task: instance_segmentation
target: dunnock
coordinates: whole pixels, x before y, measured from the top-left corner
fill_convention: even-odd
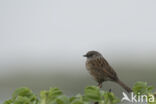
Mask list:
[[[102,83],[105,81],[112,81],[117,83],[123,87],[127,92],[132,92],[132,89],[127,86],[121,81],[120,80],[117,75],[115,71],[113,69],[109,64],[99,52],[95,51],[90,51],[85,55],[83,56],[87,58],[86,65],[86,67],[89,72],[94,78],[98,83],[98,85],[101,89],[102,85]]]

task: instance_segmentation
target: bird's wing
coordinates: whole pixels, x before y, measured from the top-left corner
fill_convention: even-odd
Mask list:
[[[116,73],[113,69],[104,58],[101,58],[96,60],[96,65],[95,65],[96,69],[102,70],[106,75],[107,76],[113,80],[119,79],[117,78],[117,75]],[[101,61],[102,59],[103,61]],[[96,66],[97,65],[97,66]]]
[[[111,79],[117,80],[118,78],[117,79],[117,74],[116,73],[110,65],[106,66],[104,66],[103,71],[108,74]]]
[[[104,73],[107,73],[108,77],[109,77],[114,80],[117,80],[118,79],[115,71],[110,68],[111,69],[103,68]]]

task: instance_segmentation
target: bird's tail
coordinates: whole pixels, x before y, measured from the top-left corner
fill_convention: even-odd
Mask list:
[[[122,87],[129,93],[132,92],[132,89],[130,88],[126,85],[120,80],[118,79],[116,82]]]

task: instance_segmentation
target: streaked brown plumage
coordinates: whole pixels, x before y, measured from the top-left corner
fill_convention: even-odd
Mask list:
[[[127,92],[132,92],[131,88],[130,88],[127,86],[122,82],[121,82],[116,73],[113,69],[109,64],[99,52],[95,51],[90,51],[85,55],[83,56],[86,57],[87,57],[86,66],[86,67],[89,72],[94,78],[97,81],[100,88],[102,87],[102,83],[105,81],[113,81],[117,83],[123,87]]]

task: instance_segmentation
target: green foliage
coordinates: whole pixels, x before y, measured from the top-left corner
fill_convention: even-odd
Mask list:
[[[107,92],[105,93],[104,94],[104,99],[105,97],[104,104],[116,104],[120,102],[120,101],[113,93]]]
[[[64,95],[62,94],[62,90],[61,92],[58,88],[50,88],[50,90],[48,91],[41,91],[40,94],[40,104],[52,104],[56,102],[61,102],[60,101],[60,96]],[[61,103],[57,103],[59,104]]]
[[[16,90],[15,90],[13,94],[12,93],[12,98],[4,102],[4,104],[38,104],[38,100],[36,96],[35,97],[35,93],[34,95],[31,90],[27,88],[20,88]]]
[[[150,104],[156,104],[156,96],[153,94],[155,93],[152,93],[152,90],[155,88],[152,86],[147,85],[147,83],[145,82],[140,82],[140,81],[136,83],[133,88],[133,92],[137,95],[137,97],[140,95],[147,95],[149,100],[152,94],[153,97],[154,96],[155,96],[155,101],[155,102],[151,102],[153,103],[149,102],[147,103]]]
[[[88,102],[99,102],[101,104],[116,104],[121,101],[111,92],[107,92],[101,91],[100,90],[98,87],[94,86],[90,86],[85,89],[84,100],[86,100]]]
[[[84,94],[85,100],[90,101],[98,101],[102,100],[102,96],[98,87],[92,86],[90,86],[86,88],[85,91],[85,96]]]
[[[152,92],[153,88],[153,86],[148,86],[146,82],[140,82],[140,81],[136,83],[133,88],[133,92],[137,94],[139,93],[142,94],[147,94]]]
[[[120,102],[119,98],[118,98],[111,92],[107,92],[99,89],[98,87],[94,86],[89,86],[85,88],[84,93],[83,95],[79,94],[78,94],[75,96],[70,97],[66,96],[62,93],[62,91],[57,88],[50,88],[49,90],[43,91],[40,92],[40,96],[38,98],[30,89],[26,88],[20,88],[14,91],[13,95],[12,95],[11,99],[5,101],[3,104],[90,104],[94,102],[98,102],[100,104],[117,104]],[[153,87],[152,86],[148,86],[147,83],[143,82],[138,82],[134,85],[133,90],[133,92],[136,94],[140,93],[141,94],[147,94],[148,96],[153,95],[152,91]],[[153,103],[148,103],[151,104],[156,104],[155,102]]]

